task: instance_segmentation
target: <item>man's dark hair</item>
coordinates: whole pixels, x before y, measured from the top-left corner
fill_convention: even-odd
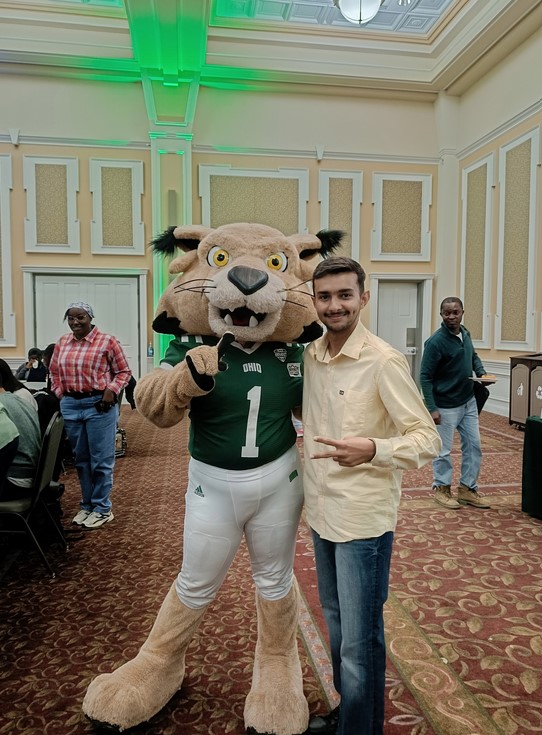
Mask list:
[[[2,386],[6,391],[10,392],[14,392],[19,389],[25,387],[14,375],[10,367],[6,361],[0,358],[0,374],[2,381]]]
[[[55,343],[51,343],[45,347],[43,351],[43,356],[50,359],[52,356],[54,351],[55,345]]]
[[[440,307],[440,311],[441,313],[443,309],[445,304],[450,303],[457,303],[461,309],[462,310],[464,309],[463,304],[460,298],[458,297],[453,296],[449,297],[446,297],[441,303]]]
[[[312,280],[314,281],[329,275],[333,275],[343,273],[355,273],[359,284],[360,294],[363,294],[365,290],[365,283],[366,273],[360,264],[356,261],[350,258],[342,256],[334,256],[323,260],[319,263],[314,270]]]
[[[36,347],[33,347],[28,350],[28,358],[36,357],[39,360],[43,359],[42,358],[43,354],[41,349]]]

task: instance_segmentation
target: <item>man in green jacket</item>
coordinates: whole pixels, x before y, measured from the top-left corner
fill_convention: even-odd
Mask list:
[[[421,387],[426,405],[433,418],[442,441],[442,449],[439,455],[433,462],[433,482],[434,498],[436,502],[450,509],[458,509],[463,505],[470,505],[479,508],[491,507],[479,496],[477,485],[482,456],[477,405],[473,391],[473,372],[479,377],[486,375],[485,369],[473,346],[469,332],[461,323],[464,313],[462,301],[457,297],[446,297],[441,304],[440,311],[443,321],[440,328],[425,342],[420,373]],[[462,456],[457,501],[451,494],[452,471],[451,454],[455,429],[460,433]]]
[[[37,411],[24,400],[12,393],[4,390],[0,379],[0,405],[18,431],[19,437],[16,453],[7,469],[6,476],[0,488],[0,499],[5,500],[14,499],[24,496],[32,485],[38,462],[41,444],[41,436]]]

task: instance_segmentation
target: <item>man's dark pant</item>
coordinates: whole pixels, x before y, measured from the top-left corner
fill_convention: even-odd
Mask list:
[[[384,716],[386,653],[384,634],[383,606],[387,599],[393,532],[388,532],[379,537],[338,543],[325,540],[313,531],[319,595],[329,633],[335,690],[341,695],[339,723],[336,735],[379,735],[383,734]]]

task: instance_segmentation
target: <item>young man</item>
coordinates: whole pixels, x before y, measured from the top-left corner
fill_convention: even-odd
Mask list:
[[[481,498],[476,487],[482,458],[477,405],[473,391],[473,372],[479,377],[486,375],[484,367],[474,349],[469,332],[461,323],[464,315],[463,304],[457,296],[444,298],[440,307],[440,314],[443,320],[441,326],[425,343],[420,372],[420,381],[425,403],[436,425],[442,441],[442,449],[438,457],[433,462],[433,488],[435,501],[446,508],[458,510],[463,504],[485,509],[491,506]],[[455,429],[460,433],[462,454],[460,480],[457,500],[451,495],[452,469],[451,453]]]
[[[378,735],[383,733],[386,655],[382,609],[387,598],[391,550],[400,496],[402,470],[420,467],[439,453],[440,438],[410,374],[406,358],[359,323],[360,312],[369,301],[369,292],[364,290],[365,274],[360,264],[348,258],[332,257],[319,263],[313,274],[314,301],[319,319],[327,328],[326,334],[306,349],[303,408],[305,456],[305,514],[313,533],[320,600],[329,632],[335,690],[341,695],[340,705],[328,715],[311,719],[309,733],[348,735]]]

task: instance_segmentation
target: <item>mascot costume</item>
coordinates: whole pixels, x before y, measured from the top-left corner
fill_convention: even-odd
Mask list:
[[[190,460],[185,512],[182,568],[164,600],[148,638],[135,658],[109,674],[102,674],[91,682],[82,706],[90,720],[122,731],[151,719],[181,687],[185,669],[185,652],[209,604],[213,601],[245,535],[255,585],[258,632],[251,689],[245,702],[244,717],[246,731],[263,735],[297,735],[306,731],[309,716],[297,646],[298,592],[293,570],[296,535],[303,501],[302,473],[291,413],[302,401],[303,344],[321,335],[308,285],[313,270],[307,260],[329,254],[339,245],[342,233],[334,231],[286,236],[272,227],[242,223],[212,228],[194,225],[170,228],[154,241],[155,251],[172,255],[178,247],[185,253],[171,262],[170,273],[178,275],[162,295],[153,324],[155,331],[174,336],[159,367],[139,380],[135,395],[138,410],[158,427],[170,427],[180,422],[187,408],[190,412]]]

